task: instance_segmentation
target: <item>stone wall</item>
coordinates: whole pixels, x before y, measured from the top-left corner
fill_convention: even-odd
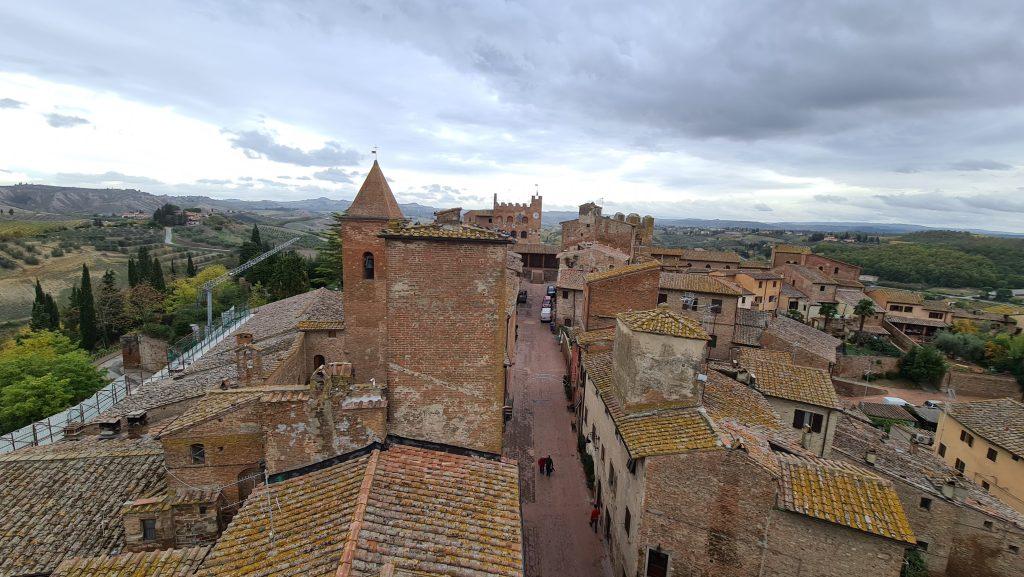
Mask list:
[[[399,436],[431,441],[500,454],[502,444],[506,305],[506,244],[416,240],[412,241],[389,240],[387,247],[388,275],[387,309],[389,413],[391,433]]]
[[[770,329],[766,329],[763,333],[759,343],[768,350],[787,352],[791,354],[795,365],[829,370],[831,364],[829,360],[814,354],[801,347],[797,346],[787,338],[776,334]]]
[[[857,356],[839,355],[837,358],[837,363],[833,371],[833,376],[861,379],[869,369],[873,375],[878,376],[882,375],[887,372],[898,370],[899,361],[899,357],[877,356]]]
[[[762,577],[842,577],[859,576],[882,577],[899,577],[902,566],[906,544],[839,525],[780,510],[772,510],[771,529],[768,533],[768,551]]]
[[[863,381],[853,381],[833,376],[832,383],[838,395],[842,397],[862,397],[882,395],[889,393],[887,389],[868,384]]]
[[[139,334],[139,347],[140,365],[143,371],[154,373],[160,371],[163,367],[167,365],[167,356],[168,346],[166,342],[162,340],[142,334]]]
[[[1014,376],[1005,374],[977,373],[968,371],[950,370],[940,387],[943,391],[953,388],[958,395],[966,395],[985,398],[1003,398],[1007,397],[1021,399],[1021,387]]]

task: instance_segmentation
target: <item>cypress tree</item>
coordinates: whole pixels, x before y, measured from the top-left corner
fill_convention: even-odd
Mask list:
[[[81,347],[87,350],[93,350],[96,345],[98,335],[96,321],[95,302],[91,286],[91,281],[87,265],[83,263],[82,271],[81,286],[78,296],[80,315],[79,323],[80,333],[80,343]]]
[[[149,283],[156,289],[161,292],[166,291],[166,285],[162,270],[162,267],[158,259],[155,256],[151,262]]]
[[[35,296],[31,311],[31,316],[30,327],[34,330],[42,330],[48,328],[49,323],[48,314],[45,308],[45,296],[41,287],[40,281],[37,279],[35,286]]]
[[[197,273],[196,267],[193,262],[191,253],[189,252],[187,256],[187,264],[186,273],[188,277],[194,277]]]
[[[135,287],[138,283],[138,275],[137,266],[135,260],[131,257],[129,257],[128,264],[128,283],[130,287]]]
[[[148,248],[143,246],[139,248],[136,267],[138,283],[147,282],[151,279],[151,261]]]
[[[175,277],[177,273],[175,265],[175,260],[172,258],[170,262],[170,272],[173,278],[174,277]]]
[[[49,330],[58,331],[60,328],[60,316],[58,307],[54,299],[51,294],[47,293],[44,295],[45,301],[45,308],[46,308],[49,325]]]
[[[258,247],[262,248],[261,236],[257,225],[254,223],[251,235],[250,242]]]
[[[42,289],[41,284],[38,278],[37,278],[35,286],[35,302],[42,302],[44,299],[44,293]]]

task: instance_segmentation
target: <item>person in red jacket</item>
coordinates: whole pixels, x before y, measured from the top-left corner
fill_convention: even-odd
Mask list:
[[[595,505],[592,509],[590,516],[590,524],[593,529],[596,534],[598,530],[598,524],[600,516],[600,512],[599,508]]]

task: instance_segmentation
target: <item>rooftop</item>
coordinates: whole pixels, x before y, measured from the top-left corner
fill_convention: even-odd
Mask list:
[[[792,356],[789,352],[764,349],[757,349],[745,348],[739,350],[739,361],[742,366],[754,362],[773,362],[787,364],[792,364],[793,360]]]
[[[781,428],[781,423],[778,416],[763,395],[747,386],[717,371],[710,371],[704,386],[703,403],[710,417],[716,421],[730,419],[746,425],[758,425],[773,429]]]
[[[241,389],[212,390],[181,414],[175,417],[162,421],[150,430],[150,434],[156,438],[167,436],[179,431],[190,429],[196,425],[211,419],[233,411],[242,406],[254,403],[260,399],[262,391],[251,388],[239,388]]]
[[[514,240],[504,234],[472,225],[458,224],[444,224],[431,223],[415,225],[401,225],[383,230],[377,235],[384,238],[414,240],[438,240],[445,241],[449,240],[458,241],[513,244]]]
[[[783,340],[807,351],[832,363],[837,361],[837,350],[842,341],[815,328],[783,315],[779,315],[771,319],[766,330],[774,334]]]
[[[693,260],[713,262],[740,263],[740,258],[738,254],[730,251],[723,251],[699,249],[670,247],[649,247],[644,249],[644,254],[659,255],[666,255],[677,256],[684,260]]]
[[[885,311],[861,290],[842,288],[836,290],[836,299],[840,304],[844,304],[854,309],[860,301],[865,299],[872,301],[876,313]]]
[[[870,417],[903,421],[916,422],[916,418],[902,406],[882,403],[864,402],[860,402],[858,406],[859,410]]]
[[[600,329],[589,331],[583,331],[577,336],[576,340],[579,345],[583,346],[603,341],[613,341],[615,333],[615,328],[614,328]]]
[[[559,268],[558,275],[556,282],[556,287],[573,290],[584,290],[586,282],[586,273],[581,270],[577,269]]]
[[[756,269],[748,269],[744,268],[737,271],[738,274],[743,274],[756,280],[779,280],[784,278],[784,276],[776,272],[770,270]]]
[[[811,249],[807,247],[788,244],[778,244],[773,247],[773,251],[783,253],[806,254],[811,254]]]
[[[679,453],[691,450],[708,449],[718,447],[718,440],[709,422],[700,409],[669,409],[630,414],[623,411],[613,390],[612,363],[611,351],[584,354],[583,361],[588,375],[613,419],[631,458],[635,458]]]
[[[50,577],[188,577],[194,573],[209,551],[207,547],[190,548],[121,554],[112,556],[84,557],[71,558],[61,563]]]
[[[560,250],[559,246],[543,243],[534,243],[518,242],[509,250],[521,254],[558,254]]]
[[[907,543],[914,544],[916,540],[897,494],[891,483],[867,471],[840,461],[811,458],[778,453],[780,470],[778,506],[782,509]]]
[[[783,269],[789,271],[794,274],[802,277],[808,281],[815,284],[836,285],[839,283],[821,271],[811,267],[791,264],[783,265]]]
[[[639,272],[651,270],[656,270],[660,269],[660,263],[655,260],[642,263],[627,265],[600,272],[591,273],[586,275],[586,282],[595,282]]]
[[[404,217],[386,179],[381,170],[378,163],[375,159],[372,167],[354,199],[344,214],[351,217],[393,219],[400,219]]]
[[[889,314],[885,316],[885,320],[894,324],[901,324],[936,327],[945,327],[949,324],[944,321],[939,319],[930,319],[915,317]]]
[[[967,402],[951,403],[946,410],[948,415],[965,427],[990,442],[1016,455],[1024,455],[1024,403],[1008,398]]]
[[[884,287],[869,289],[865,292],[872,298],[886,302],[891,302],[923,305],[923,298],[920,293],[901,289]]]
[[[660,277],[660,288],[665,289],[730,296],[741,296],[741,292],[735,288],[722,282],[716,278],[702,273],[683,273],[661,272]]]
[[[771,312],[767,311],[759,311],[750,309],[738,308],[736,312],[736,323],[733,338],[733,342],[739,344],[749,346],[760,346],[760,340],[766,327],[771,317]]]
[[[784,282],[781,287],[780,295],[784,297],[793,298],[809,298],[807,295],[789,283]]]
[[[617,315],[618,320],[631,330],[639,332],[694,339],[711,340],[698,322],[683,316],[665,307],[659,307],[650,310],[625,312]]]
[[[744,365],[756,378],[755,388],[765,395],[824,407],[837,409],[841,407],[837,394],[827,371],[785,363],[765,361],[750,361]]]
[[[398,570],[431,575],[468,575],[520,577],[524,572],[517,467],[513,463],[459,455],[395,444],[323,469],[257,489],[236,516],[198,572],[197,577],[268,575],[268,567],[276,577],[307,575],[376,575],[386,563],[393,563]],[[276,503],[272,524],[264,502]]]
[[[79,441],[65,441],[50,445],[26,448],[0,456],[0,551],[0,577],[51,572],[64,560],[77,556],[96,556],[116,553],[125,545],[121,509],[126,502],[165,491],[163,451],[157,442],[137,440],[102,440],[87,438]]]

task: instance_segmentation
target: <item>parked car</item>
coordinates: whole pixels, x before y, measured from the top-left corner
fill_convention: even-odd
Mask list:
[[[939,400],[925,400],[923,404],[925,408],[938,409],[942,407],[943,402]]]
[[[552,297],[548,295],[545,295],[545,296],[542,303],[542,307],[552,308]]]
[[[528,291],[526,290],[522,290],[518,292],[517,302],[520,303],[526,303],[528,299]]]
[[[548,285],[547,287],[546,294],[549,296],[555,296],[556,292],[556,287],[553,285]]]
[[[552,311],[550,307],[542,307],[540,314],[540,318],[541,322],[551,322],[552,318]]]
[[[909,404],[906,400],[898,397],[893,397],[887,396],[883,398],[883,404],[892,405],[896,405],[901,406]]]

